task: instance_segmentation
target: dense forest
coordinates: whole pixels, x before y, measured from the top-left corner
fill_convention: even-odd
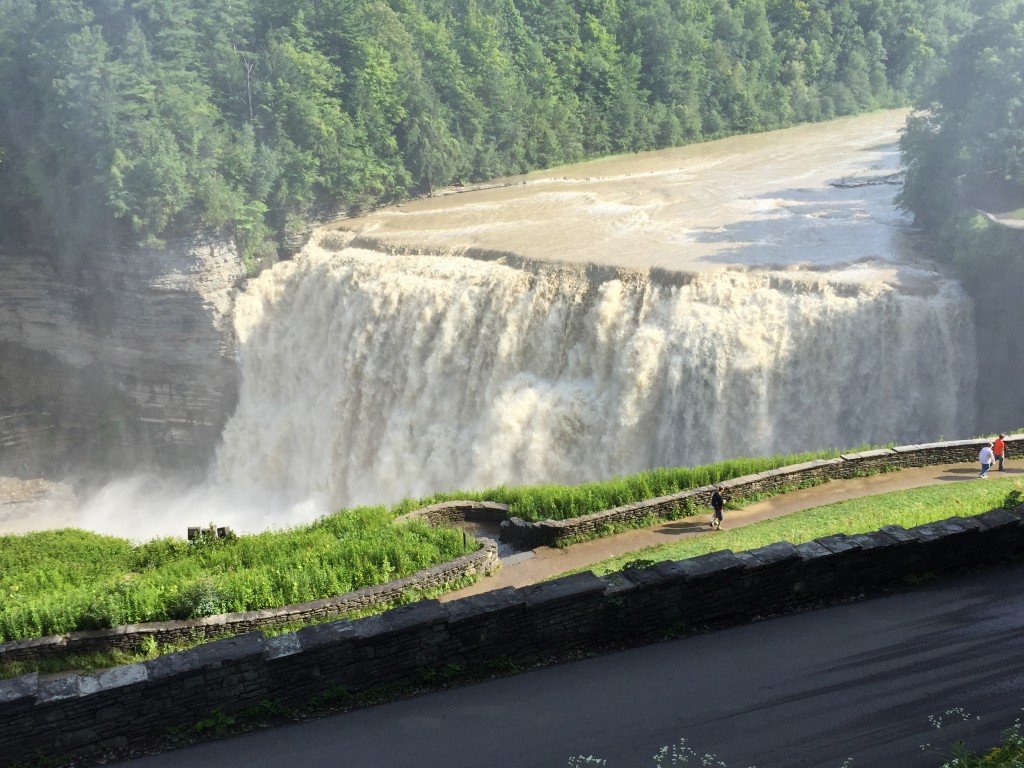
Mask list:
[[[952,213],[968,206],[1006,210],[1024,206],[1024,1],[1006,0],[990,5],[974,26],[955,43],[934,83],[926,90],[920,109],[910,118],[901,145],[908,169],[907,180],[899,201],[923,225],[933,229],[942,225]]]
[[[50,244],[70,252],[115,238],[157,245],[163,237],[201,227],[227,229],[250,261],[297,243],[309,218],[422,193],[453,182],[500,176],[604,154],[650,149],[905,103],[928,81],[952,40],[971,20],[967,0],[0,0],[0,233],[5,239]]]
[[[980,399],[983,413],[992,414],[990,427],[1020,423],[1016,384],[1024,375],[1024,337],[1015,332],[1024,322],[1024,223],[1024,0],[990,1],[973,27],[959,38],[908,124],[901,143],[908,176],[898,200],[924,229],[930,255],[950,263],[973,299],[979,336]]]

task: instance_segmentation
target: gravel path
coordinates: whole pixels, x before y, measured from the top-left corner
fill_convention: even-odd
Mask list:
[[[652,527],[625,532],[564,548],[540,547],[531,552],[515,554],[502,559],[503,566],[496,574],[482,579],[466,588],[448,593],[440,599],[448,601],[508,586],[523,586],[545,580],[562,573],[595,564],[603,560],[674,541],[680,538],[716,534],[706,526],[711,512],[707,514],[663,523]],[[845,500],[944,483],[970,481],[978,478],[977,464],[952,464],[920,468],[914,468],[864,477],[832,481],[826,484],[783,494],[747,506],[740,510],[726,511],[725,528],[729,529]],[[1004,475],[1024,475],[1024,468],[1007,466]]]

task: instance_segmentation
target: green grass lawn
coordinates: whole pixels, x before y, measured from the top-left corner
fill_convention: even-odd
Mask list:
[[[720,550],[745,551],[783,540],[796,544],[836,533],[851,534],[872,531],[886,525],[894,524],[910,527],[955,516],[970,516],[1021,501],[1020,495],[1024,493],[1024,482],[1018,479],[995,479],[997,472],[992,479],[957,482],[865,497],[807,510],[737,528],[679,540],[674,543],[652,547],[600,562],[583,570],[590,570],[599,575],[621,570],[626,563],[639,560],[659,561],[684,559]]]
[[[562,520],[676,493],[751,474],[818,459],[835,458],[841,454],[865,448],[843,450],[828,450],[755,458],[739,458],[691,468],[660,468],[622,477],[570,486],[566,485],[503,486],[482,491],[461,491],[437,494],[421,499],[403,501],[391,510],[398,515],[430,504],[454,500],[490,501],[509,505],[511,515],[530,521],[549,519]]]
[[[394,526],[393,515],[383,508],[359,508],[290,530],[242,536],[232,540],[206,540],[191,544],[179,539],[160,539],[137,545],[126,540],[71,529],[0,537],[0,641],[157,620],[192,618],[211,614],[274,607],[343,594],[352,590],[393,580],[466,553],[460,530],[431,527],[421,522]],[[476,541],[469,539],[469,550],[476,549]]]

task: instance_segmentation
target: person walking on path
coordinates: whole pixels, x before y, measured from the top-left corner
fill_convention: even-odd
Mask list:
[[[986,446],[981,449],[978,459],[981,465],[981,471],[978,477],[987,478],[989,470],[991,467],[995,459],[995,455],[992,448],[993,443],[989,442]]]
[[[725,498],[721,491],[721,486],[715,486],[711,498],[711,505],[713,509],[712,517],[709,525],[712,529],[716,529],[720,530],[724,517]]]
[[[997,439],[993,442],[993,452],[995,461],[998,462],[998,470],[1003,472],[1004,468],[1005,448],[1005,434],[999,434]]]

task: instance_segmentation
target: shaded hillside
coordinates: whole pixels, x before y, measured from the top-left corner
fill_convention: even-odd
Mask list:
[[[499,176],[603,154],[657,148],[737,132],[755,131],[903,102],[925,81],[968,15],[958,0],[417,0],[0,0],[0,235],[11,241],[55,244],[67,253],[122,236],[151,245],[166,236],[199,227],[227,228],[250,263],[300,241],[309,216],[348,206],[361,207],[458,181]]]
[[[976,304],[980,374],[979,380],[980,428],[998,430],[1019,419],[1024,403],[1016,383],[1024,376],[1024,339],[1012,330],[1024,322],[1024,232],[1016,226],[1024,204],[1024,1],[1012,0],[992,3],[971,30],[956,43],[943,70],[922,101],[922,110],[910,118],[901,146],[908,166],[907,180],[899,200],[930,236],[932,253],[953,264]],[[1004,215],[1002,223],[988,211]]]

